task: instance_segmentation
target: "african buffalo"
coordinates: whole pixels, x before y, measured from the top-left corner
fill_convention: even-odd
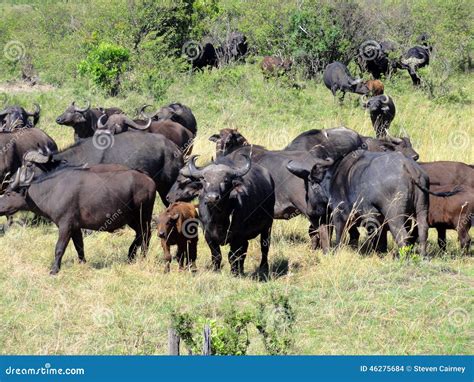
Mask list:
[[[205,238],[211,251],[214,270],[220,270],[222,256],[220,246],[230,244],[229,261],[233,275],[242,275],[244,271],[244,262],[248,247],[248,241],[260,235],[260,239],[262,255],[260,266],[261,272],[268,272],[268,255],[275,200],[273,179],[267,170],[260,166],[253,166],[249,157],[245,157],[245,165],[238,166],[230,161],[226,164],[222,163],[213,163],[201,169],[195,167],[195,157],[192,157],[188,164],[189,175],[200,180],[202,187],[199,197],[199,214],[203,227]]]
[[[386,95],[379,95],[370,98],[367,101],[363,103],[363,107],[369,110],[372,123],[374,129],[376,133],[376,138],[382,138],[386,136],[391,123],[395,117],[396,111],[395,105],[392,98]]]
[[[360,79],[356,79],[352,77],[346,65],[339,62],[334,62],[326,66],[323,76],[324,83],[328,89],[332,92],[333,96],[336,97],[336,92],[341,90],[342,94],[340,101],[342,102],[344,98],[346,92],[351,92],[364,95],[368,94],[369,90],[366,84]]]
[[[146,119],[150,118],[156,121],[169,120],[176,122],[180,124],[190,131],[194,136],[197,134],[197,124],[196,119],[190,108],[180,103],[173,103],[166,106],[162,107],[157,111],[150,115],[146,115],[144,112],[146,108],[151,105],[144,105],[140,111],[140,115],[146,116]]]
[[[291,70],[293,63],[291,59],[284,59],[279,57],[269,56],[265,56],[261,63],[261,69],[265,79],[269,79],[271,77],[278,77],[287,74]]]
[[[383,83],[379,80],[369,80],[365,82],[366,85],[369,90],[369,95],[374,96],[380,95],[384,93],[384,87]]]
[[[47,153],[36,157],[36,171],[40,173],[54,169],[62,163],[66,163],[72,166],[107,164],[119,164],[145,173],[155,181],[157,191],[163,202],[167,206],[166,195],[178,176],[179,171],[183,166],[183,159],[182,154],[177,146],[166,138],[159,134],[152,134],[140,132],[126,132],[115,136],[104,134],[103,136],[84,139],[59,152]]]
[[[29,128],[31,129],[17,130],[10,132],[5,132],[0,134],[0,179],[2,182],[1,191],[5,188],[6,181],[21,167],[23,157],[29,150],[35,150],[39,148],[53,151],[57,150],[57,146],[53,139],[41,130],[36,128]]]
[[[429,65],[432,47],[427,45],[421,46],[416,46],[409,49],[407,51],[400,59],[398,66],[403,69],[407,70],[412,80],[413,85],[417,86],[421,84],[421,80],[417,73],[418,69],[423,67]]]
[[[395,68],[396,70],[396,63],[389,58],[389,53],[395,50],[395,46],[392,42],[388,41],[377,42],[377,41],[372,40],[361,45],[356,60],[359,67],[362,72],[366,71],[370,73],[373,77],[376,80],[380,79],[382,74],[388,77]]]
[[[91,108],[90,101],[85,108],[80,108],[75,105],[75,101],[70,104],[64,113],[57,117],[56,122],[60,125],[64,125],[72,127],[74,130],[74,135],[75,141],[93,136],[97,128],[98,119],[104,114],[108,117],[115,114],[121,114],[122,110],[116,107],[110,108]]]
[[[156,218],[158,235],[161,240],[161,244],[164,254],[166,264],[165,267],[165,272],[169,272],[172,258],[170,251],[170,245],[177,245],[177,250],[176,257],[178,261],[180,270],[184,269],[185,263],[191,270],[196,271],[196,266],[198,235],[198,229],[199,221],[195,206],[192,203],[178,202],[173,203]]]
[[[161,134],[171,141],[176,144],[185,155],[189,155],[192,150],[194,136],[190,131],[180,124],[171,120],[152,121],[150,118],[147,122],[139,120],[132,120],[124,114],[115,114],[108,117],[105,124],[101,121],[107,117],[104,115],[99,118],[95,134],[96,138],[105,133],[116,134],[120,134],[127,131],[144,131],[156,134]]]
[[[80,262],[85,262],[83,241],[81,229],[111,232],[128,224],[137,234],[129,249],[128,255],[129,261],[133,260],[139,245],[145,255],[150,239],[150,226],[156,191],[154,182],[145,174],[115,165],[100,165],[96,168],[62,166],[33,180],[34,172],[27,173],[29,169],[26,165],[18,170],[14,181],[7,192],[0,197],[0,215],[10,215],[18,211],[32,211],[52,221],[58,226],[59,236],[55,250],[55,259],[50,273],[54,275],[59,272],[63,255],[71,238],[77,251]],[[39,154],[32,151],[30,157]]]
[[[383,226],[388,226],[399,248],[407,246],[410,235],[407,229],[409,218],[416,219],[421,254],[425,256],[428,227],[428,194],[435,194],[439,196],[451,196],[452,192],[435,193],[429,190],[429,178],[417,163],[399,153],[375,153],[359,150],[353,155],[348,155],[338,163],[329,158],[311,167],[304,163],[291,163],[286,167],[289,171],[305,180],[306,196],[308,203],[308,213],[314,225],[321,223],[321,218],[327,224],[329,218],[336,229],[336,246],[341,243],[344,233],[347,229],[351,234],[358,225],[367,226],[370,235],[379,234]],[[327,251],[328,247],[322,249]]]
[[[31,112],[26,111],[23,107],[19,106],[10,106],[0,111],[0,132],[10,132],[16,129],[29,128],[34,127],[38,124],[41,110],[39,105],[35,103],[35,110]],[[33,118],[33,121],[30,121],[30,118]]]

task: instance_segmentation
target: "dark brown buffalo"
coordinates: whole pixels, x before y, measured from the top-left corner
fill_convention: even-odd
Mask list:
[[[279,57],[269,56],[265,56],[261,63],[261,69],[264,76],[268,80],[271,76],[276,77],[284,75],[288,73],[291,69],[293,64],[292,60],[288,59],[284,59]]]
[[[469,232],[474,220],[474,189],[468,186],[464,186],[459,193],[447,198],[430,195],[429,204],[429,210],[428,221],[429,227],[437,228],[438,236],[438,244],[444,252],[446,249],[446,230],[451,229],[456,230],[462,251],[467,256],[470,252],[471,240]],[[446,192],[452,190],[452,185],[444,186],[430,186],[430,190],[434,192]]]
[[[60,125],[64,125],[72,127],[74,130],[74,137],[76,141],[80,139],[88,138],[93,136],[97,128],[97,122],[100,117],[105,114],[108,117],[114,114],[121,114],[122,110],[116,107],[108,108],[104,108],[100,107],[96,108],[91,108],[90,101],[85,108],[78,108],[73,101],[70,106],[66,109],[64,113],[57,117],[56,122]]]
[[[124,114],[116,114],[109,116],[104,125],[103,121],[106,117],[104,116],[100,117],[98,122],[96,134],[110,133],[113,134],[120,134],[127,131],[145,131],[156,134],[161,134],[177,145],[183,153],[185,155],[189,155],[192,151],[193,141],[194,137],[191,131],[190,131],[180,124],[169,119],[156,121],[149,119],[148,122],[137,120],[132,120]]]
[[[50,274],[58,273],[64,253],[71,238],[77,251],[80,262],[85,262],[84,246],[81,229],[110,232],[128,225],[137,233],[129,249],[128,258],[132,262],[140,245],[145,255],[150,239],[150,226],[156,190],[153,180],[143,173],[115,165],[101,165],[92,168],[62,166],[33,180],[34,174],[29,165],[29,156],[38,154],[34,152],[25,155],[25,164],[18,171],[14,181],[4,195],[0,196],[0,215],[11,215],[18,211],[31,211],[52,221],[58,226],[59,236],[55,250],[55,260]]]
[[[177,250],[176,257],[178,261],[180,270],[184,270],[185,264],[192,270],[196,270],[196,266],[198,235],[198,228],[199,222],[195,206],[191,203],[179,202],[175,202],[159,215],[157,219],[157,227],[158,235],[161,240],[161,245],[163,249],[165,262],[165,272],[169,272],[172,258],[170,251],[170,245],[177,245]]]
[[[374,96],[380,95],[384,93],[384,86],[381,80],[369,80],[365,82],[366,85],[369,90],[369,95]]]
[[[140,115],[145,117],[145,119],[151,118],[155,121],[170,120],[176,122],[180,124],[189,130],[195,136],[197,133],[197,123],[196,119],[194,115],[189,107],[180,103],[173,103],[166,106],[162,107],[154,113],[149,116],[145,114],[145,109],[152,105],[144,105],[140,111]]]
[[[35,103],[35,112],[30,112],[26,111],[23,107],[19,106],[10,106],[0,111],[0,132],[10,132],[16,129],[29,128],[34,127],[38,124],[41,110],[39,105]],[[33,118],[33,121],[30,121],[30,118]]]
[[[442,198],[430,195],[429,217],[428,220],[429,226],[437,229],[438,237],[438,242],[442,250],[446,250],[446,229],[453,229],[457,231],[461,246],[465,254],[468,254],[470,249],[470,241],[469,230],[473,223],[474,211],[474,168],[464,163],[449,161],[437,161],[435,162],[420,162],[420,166],[428,174],[430,181],[430,190],[435,191],[443,191],[453,189],[457,187],[461,189],[461,192],[448,198]]]

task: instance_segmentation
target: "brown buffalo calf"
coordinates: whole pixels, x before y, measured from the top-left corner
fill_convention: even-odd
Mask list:
[[[170,251],[170,245],[177,245],[177,250],[176,257],[178,261],[180,270],[184,270],[184,264],[186,259],[186,264],[191,270],[195,271],[196,267],[195,263],[197,255],[198,229],[199,222],[194,204],[182,202],[175,202],[168,207],[165,211],[161,213],[157,219],[157,225],[158,233],[164,253],[165,263],[165,272],[169,272],[172,258]]]
[[[262,61],[261,65],[261,69],[263,73],[265,78],[267,79],[273,76],[277,77],[283,75],[287,74],[291,69],[293,64],[292,60],[288,59],[283,59],[279,57],[265,56]]]
[[[384,92],[384,87],[383,83],[379,80],[369,80],[365,83],[369,90],[369,94],[373,96],[382,95]]]
[[[438,244],[442,250],[446,250],[446,229],[456,229],[462,250],[465,255],[469,255],[471,239],[469,233],[474,217],[474,189],[467,186],[463,186],[462,191],[450,197],[439,197],[430,195],[429,200],[429,211],[428,222],[429,226],[437,229],[438,235]],[[433,186],[429,187],[431,191],[439,192],[450,191],[452,186]]]

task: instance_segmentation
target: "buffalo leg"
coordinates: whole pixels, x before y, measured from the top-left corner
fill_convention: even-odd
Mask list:
[[[440,248],[442,251],[446,251],[446,229],[441,227],[439,227],[437,228],[438,238],[438,244]]]
[[[221,268],[222,256],[219,244],[213,240],[207,237],[206,236],[206,241],[211,251],[211,255],[212,263],[214,271],[219,271]]]
[[[170,272],[170,266],[172,259],[171,253],[170,251],[170,247],[167,243],[166,240],[162,239],[161,242],[162,249],[163,249],[165,264],[164,272],[166,273]]]
[[[228,256],[229,262],[231,267],[231,271],[234,276],[243,275],[245,257],[248,247],[248,241],[245,240],[243,241],[232,242],[230,245],[230,250]]]
[[[356,225],[354,223],[349,229],[349,237],[350,235],[349,242],[349,246],[350,246],[357,249],[358,245],[360,234]]]
[[[197,253],[197,238],[188,242],[187,243],[187,258],[190,264],[189,264],[191,271],[195,272],[197,269],[196,265]]]
[[[267,229],[269,230],[265,230],[261,233],[260,238],[261,250],[262,254],[260,266],[259,268],[260,272],[267,274],[269,270],[268,257],[269,250],[271,237],[271,228]]]
[[[80,229],[79,230],[73,231],[71,236],[73,241],[74,246],[78,254],[79,262],[82,263],[86,263],[86,261],[84,253],[84,247],[82,233]]]
[[[406,246],[408,238],[408,233],[405,226],[405,222],[403,216],[396,216],[394,217],[390,216],[386,216],[388,226],[393,237],[399,249]]]
[[[53,275],[57,274],[60,270],[62,258],[66,249],[68,244],[71,237],[71,232],[69,227],[64,229],[59,228],[59,237],[55,249],[55,258],[54,263],[49,274]]]
[[[471,239],[469,234],[470,224],[466,224],[462,225],[459,225],[457,229],[458,236],[460,243],[462,252],[465,256],[469,255],[471,243]]]
[[[418,241],[420,249],[420,253],[422,256],[426,256],[426,249],[428,237],[428,211],[427,207],[417,211],[417,215],[416,220],[418,232]]]

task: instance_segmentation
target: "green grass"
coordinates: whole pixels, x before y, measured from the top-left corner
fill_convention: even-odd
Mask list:
[[[233,305],[239,309],[250,309],[274,291],[288,296],[296,313],[295,344],[289,352],[297,354],[468,354],[473,352],[474,263],[472,257],[461,257],[456,237],[451,232],[448,255],[439,253],[433,234],[430,238],[431,260],[396,260],[390,256],[365,256],[346,248],[336,255],[322,255],[321,251],[311,251],[306,236],[308,222],[300,217],[288,221],[275,221],[269,262],[273,271],[269,282],[258,282],[251,275],[257,268],[260,257],[257,243],[251,243],[246,264],[248,277],[234,278],[230,274],[226,256],[221,274],[209,272],[210,254],[201,234],[198,246],[198,274],[179,273],[174,262],[171,274],[163,274],[162,250],[154,233],[148,257],[130,265],[126,263],[126,252],[134,234],[128,228],[112,234],[95,233],[85,238],[87,265],[79,265],[72,244],[67,251],[58,277],[48,276],[58,231],[51,225],[35,227],[15,225],[0,239],[0,354],[162,354],[167,352],[167,335],[171,311],[189,312],[220,321],[224,306]],[[203,163],[214,155],[214,145],[206,139],[223,127],[238,128],[249,141],[275,149],[282,148],[300,132],[313,128],[328,128],[342,124],[364,134],[373,135],[369,117],[360,106],[357,96],[349,95],[341,108],[334,102],[330,93],[319,81],[301,82],[306,88],[297,91],[278,81],[264,81],[256,65],[249,64],[190,76],[185,74],[171,87],[162,103],[180,101],[192,107],[198,121],[198,137],[194,149]],[[392,135],[409,134],[423,161],[453,160],[474,163],[474,153],[472,149],[474,110],[470,102],[443,103],[428,99],[424,91],[412,89],[408,76],[402,75],[386,83],[386,92],[396,101],[397,115],[391,129]],[[82,104],[90,98],[93,104],[122,107],[131,114],[144,103],[153,101],[135,93],[119,98],[107,99],[80,89],[55,89],[27,92],[0,85],[0,91],[8,94],[9,102],[27,105],[39,102],[43,109],[40,125],[63,148],[72,142],[72,129],[55,125],[54,120],[73,99]],[[464,75],[456,79],[459,94],[474,94],[473,76]],[[255,329],[250,329],[250,354],[264,354],[263,345]],[[157,203],[156,214],[162,209],[161,204]]]

